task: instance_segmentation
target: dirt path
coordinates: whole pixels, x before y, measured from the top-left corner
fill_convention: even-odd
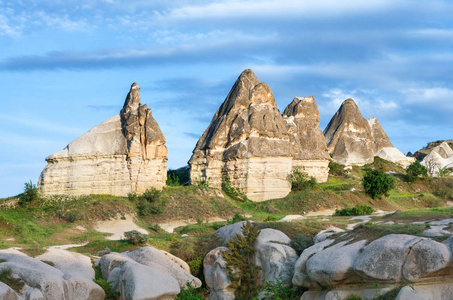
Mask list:
[[[107,237],[108,240],[121,240],[124,236],[124,232],[135,230],[145,234],[149,234],[146,230],[140,227],[133,221],[133,217],[130,215],[126,215],[124,219],[116,219],[105,221],[98,222],[94,227],[95,230],[100,232],[107,233],[112,233],[112,236]]]
[[[175,228],[182,226],[186,226],[192,224],[196,224],[197,222],[198,221],[190,220],[176,220],[174,221],[166,222],[158,224],[161,228],[170,233],[173,233]],[[217,217],[212,217],[214,218],[210,218],[207,220],[209,223],[214,222],[220,222],[225,221],[227,220]]]

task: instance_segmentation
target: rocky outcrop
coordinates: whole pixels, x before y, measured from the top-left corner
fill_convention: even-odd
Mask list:
[[[332,299],[336,296],[342,299],[355,294],[363,299],[371,299],[394,288],[406,285],[399,293],[397,299],[424,299],[450,299],[452,295],[447,292],[452,290],[453,285],[452,252],[452,237],[441,243],[432,239],[402,234],[390,234],[369,243],[365,240],[353,242],[344,237],[345,241],[336,243],[332,240],[327,239],[304,250],[296,263],[293,284],[305,287],[310,290],[303,294],[302,299]],[[380,285],[380,289],[372,288],[377,281]],[[331,286],[335,286],[334,293]]]
[[[294,269],[294,265],[298,257],[295,250],[289,246],[290,241],[289,237],[282,232],[274,229],[267,228],[261,230],[254,244],[253,263],[261,268],[259,275],[260,282],[264,284],[266,282],[281,282],[283,286],[290,287]],[[228,252],[228,248],[223,246],[210,251],[205,258],[203,263],[204,269],[204,274],[208,288],[210,289],[209,299],[221,300],[234,299],[235,290],[232,286],[231,281],[228,275],[227,263],[223,257],[223,253]],[[242,235],[242,228],[246,222],[239,222],[234,224],[225,226],[213,233],[219,236],[222,243],[225,244],[230,239],[235,239],[237,235]]]
[[[441,144],[433,148],[429,154],[425,156],[421,164],[427,168],[430,176],[437,176],[437,172],[442,169],[448,169],[453,168],[453,151],[447,142],[442,142]]]
[[[283,115],[289,127],[294,150],[292,165],[293,169],[299,167],[311,177],[316,178],[317,182],[326,182],[328,178],[328,164],[331,159],[328,152],[326,142],[322,132],[318,127],[320,122],[319,117],[319,113],[314,96],[302,98],[297,97],[285,108]]]
[[[91,262],[90,258],[77,253],[64,250],[50,250],[46,253],[36,258],[32,258],[16,250],[10,249],[5,250],[0,250],[0,272],[8,272],[12,278],[20,279],[22,286],[16,285],[15,290],[3,284],[0,284],[0,295],[1,299],[36,299],[59,300],[101,300],[105,298],[105,294],[102,288],[93,282],[94,276],[94,271],[91,266]]]
[[[166,183],[166,172],[167,150],[165,144],[165,139],[157,123],[152,116],[151,110],[145,105],[140,105],[140,90],[137,84],[133,82],[120,114],[103,122],[73,141],[62,150],[55,153],[46,158],[47,164],[41,174],[38,184],[43,194],[67,194],[72,195],[95,194],[108,194],[125,196],[129,193],[143,193],[147,188],[154,187],[161,188]]]
[[[191,168],[191,182],[208,181],[209,185],[220,188],[224,177],[227,172],[233,186],[240,189],[248,198],[254,201],[259,201],[286,196],[291,190],[290,175],[293,164],[293,158],[297,156],[298,165],[304,166],[301,161],[306,159],[306,171],[318,177],[320,181],[325,181],[327,161],[324,154],[318,153],[313,154],[311,150],[323,151],[322,141],[316,139],[318,134],[313,124],[319,123],[317,109],[314,100],[308,105],[315,115],[303,120],[305,104],[295,103],[288,108],[290,119],[285,120],[277,108],[275,100],[271,90],[265,83],[260,83],[251,70],[245,70],[237,80],[223,103],[217,111],[208,127],[200,138],[189,161]],[[299,129],[296,124],[295,119],[302,125]],[[323,169],[319,171],[315,170],[318,165]],[[308,142],[305,138],[316,138]]]
[[[324,131],[325,136],[329,153],[333,154],[333,160],[338,163],[348,165],[363,165],[373,162],[375,155],[407,167],[414,160],[406,158],[400,151],[393,147],[386,133],[377,119],[373,117],[367,121],[361,114],[359,109],[354,100],[349,98],[343,102],[339,109],[332,118]]]

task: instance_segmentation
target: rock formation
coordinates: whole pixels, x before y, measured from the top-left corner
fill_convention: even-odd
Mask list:
[[[307,105],[298,101],[288,107],[289,116],[287,120],[280,114],[271,90],[265,83],[260,83],[251,70],[245,70],[238,78],[227,97],[214,116],[209,126],[200,138],[189,161],[191,168],[191,182],[208,181],[211,186],[220,188],[224,175],[228,173],[233,186],[239,188],[250,200],[259,201],[286,196],[291,191],[290,176],[293,165],[293,158],[296,157],[295,166],[305,166],[309,175],[318,177],[320,182],[327,180],[327,167],[328,161],[322,153],[311,154],[312,150],[323,151],[322,141],[317,138],[315,127],[319,117],[314,99]],[[316,137],[312,142],[304,141],[305,137],[309,138]],[[302,120],[305,115],[311,116],[306,120]],[[296,121],[304,127],[298,128]],[[323,170],[315,170],[316,166]],[[309,115],[312,110],[315,115]],[[305,146],[312,147],[306,150]],[[303,158],[307,161],[304,165]]]
[[[365,240],[352,242],[352,237],[336,243],[333,239],[326,239],[304,250],[296,263],[294,276],[292,281],[294,285],[305,287],[309,290],[303,294],[302,299],[334,299],[338,298],[345,299],[351,295],[355,295],[363,299],[373,299],[395,288],[403,286],[396,299],[451,299],[451,293],[453,286],[451,279],[452,245],[453,241],[451,237],[441,243],[431,239],[427,238],[403,234],[390,234],[369,243]],[[379,281],[379,288],[372,287]]]
[[[8,249],[4,250],[0,250],[0,273],[5,272],[24,285],[17,284],[12,288],[0,282],[0,299],[25,299],[74,300],[101,300],[105,298],[105,292],[101,287],[93,282],[95,273],[91,265],[91,261],[89,257],[76,253],[64,250],[52,250],[35,258],[29,257],[23,253],[13,249]]]
[[[161,188],[166,183],[166,172],[167,150],[165,145],[165,139],[157,123],[152,116],[151,110],[145,105],[140,105],[140,90],[137,84],[133,83],[120,113],[96,126],[72,142],[62,150],[53,154],[45,159],[48,163],[41,174],[38,184],[43,194],[67,194],[72,195],[95,194],[108,194],[125,196],[129,193],[142,193],[149,187]]]
[[[253,263],[261,268],[259,275],[259,279],[262,284],[266,282],[275,282],[279,281],[284,287],[290,287],[295,263],[298,257],[295,250],[288,245],[291,241],[287,235],[280,231],[273,229],[266,228],[261,230],[254,244]],[[206,256],[203,263],[204,273],[207,286],[210,290],[209,297],[210,300],[219,300],[234,299],[235,290],[228,275],[227,264],[222,254],[230,251],[227,247],[221,246],[210,251]],[[221,228],[214,233],[219,236],[222,244],[226,244],[229,239],[236,239],[236,235],[242,235],[242,228],[245,222],[239,222]]]
[[[442,169],[448,169],[453,168],[453,151],[447,142],[442,142],[441,144],[433,148],[429,154],[425,156],[421,164],[427,168],[430,176],[437,176],[437,172]]]
[[[322,132],[318,127],[320,122],[319,117],[319,112],[314,97],[311,96],[302,98],[298,97],[294,98],[292,102],[285,108],[283,115],[289,126],[291,135],[291,140],[295,151],[292,163],[292,168],[300,167],[310,176],[315,177],[318,182],[326,182],[328,178],[328,166],[330,159],[325,139]]]
[[[386,133],[377,119],[373,117],[367,121],[361,114],[359,109],[354,100],[349,98],[343,102],[339,109],[332,118],[324,131],[325,136],[329,153],[333,154],[333,160],[338,163],[348,165],[362,165],[372,163],[375,155],[380,157],[405,166],[409,165],[414,160],[408,158],[392,145]]]

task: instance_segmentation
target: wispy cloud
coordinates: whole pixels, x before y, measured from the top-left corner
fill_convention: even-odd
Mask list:
[[[83,132],[83,128],[74,127],[56,123],[50,122],[46,120],[24,118],[24,117],[2,114],[0,114],[0,121],[4,121],[4,122],[9,124],[13,123],[14,124],[23,126],[27,128],[36,130],[37,129],[46,132],[60,133],[73,135],[75,134],[79,134]]]

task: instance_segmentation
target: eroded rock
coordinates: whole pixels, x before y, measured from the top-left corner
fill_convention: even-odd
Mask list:
[[[47,164],[41,174],[38,185],[42,192],[49,195],[56,194],[81,195],[86,194],[108,194],[125,196],[129,193],[142,193],[150,187],[162,188],[166,181],[166,172],[167,150],[165,144],[165,139],[157,123],[152,116],[151,110],[145,105],[140,105],[140,89],[135,82],[131,87],[120,114],[101,123],[73,141],[62,150],[55,153],[46,158]]]

